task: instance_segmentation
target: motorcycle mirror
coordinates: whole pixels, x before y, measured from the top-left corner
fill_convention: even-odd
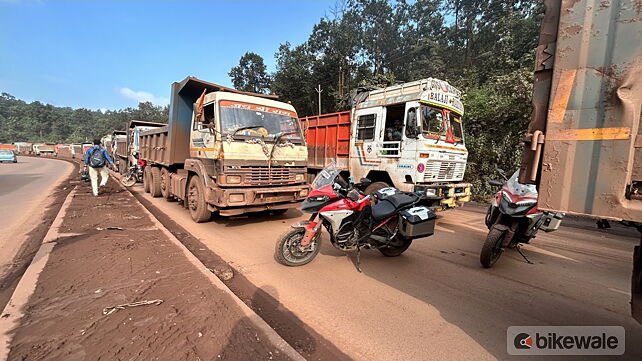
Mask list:
[[[490,185],[495,186],[499,186],[499,187],[503,186],[503,183],[499,181],[495,180],[490,180],[489,183]]]
[[[368,184],[372,183],[372,181],[370,179],[366,178],[362,178],[361,177],[360,182],[365,185]]]

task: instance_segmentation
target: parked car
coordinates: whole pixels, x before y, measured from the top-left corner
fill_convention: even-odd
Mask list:
[[[8,162],[17,163],[17,158],[14,152],[11,150],[0,149],[0,162]]]

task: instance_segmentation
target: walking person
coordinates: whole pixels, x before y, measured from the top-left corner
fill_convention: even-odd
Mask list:
[[[101,148],[101,141],[97,139],[93,141],[93,147],[88,149],[87,150],[84,158],[85,168],[88,168],[89,174],[91,181],[92,189],[94,196],[98,196],[98,177],[100,173],[101,178],[100,187],[106,185],[109,176],[108,172],[107,165],[113,165],[113,161],[107,152],[105,148]]]

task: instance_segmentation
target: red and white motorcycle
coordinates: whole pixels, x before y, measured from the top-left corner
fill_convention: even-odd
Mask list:
[[[392,257],[401,255],[410,245],[414,239],[433,235],[436,216],[432,209],[422,206],[417,206],[421,199],[417,194],[400,191],[391,187],[381,189],[371,195],[364,194],[361,190],[371,182],[364,177],[359,184],[349,184],[341,179],[339,169],[332,163],[319,173],[312,184],[312,190],[301,206],[302,212],[312,214],[309,220],[295,224],[279,238],[275,251],[275,258],[279,263],[289,266],[299,266],[309,263],[319,253],[322,225],[328,232],[332,245],[342,251],[358,251],[362,248],[377,249],[385,256]]]
[[[497,181],[489,181],[492,186],[502,186],[501,190],[497,192],[486,214],[485,223],[489,230],[480,255],[480,261],[484,268],[491,268],[497,261],[506,248],[515,248],[527,262],[531,263],[525,255],[520,250],[520,243],[529,243],[536,235],[539,230],[550,232],[558,229],[565,214],[539,210],[537,206],[538,194],[536,186],[528,184],[522,184],[518,182],[519,171],[517,171],[503,184]],[[499,173],[505,178],[504,170],[498,169]]]

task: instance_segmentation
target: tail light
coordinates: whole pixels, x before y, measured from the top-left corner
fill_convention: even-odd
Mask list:
[[[141,167],[145,167],[146,165],[146,161],[142,159],[139,159],[138,161],[138,165]]]

